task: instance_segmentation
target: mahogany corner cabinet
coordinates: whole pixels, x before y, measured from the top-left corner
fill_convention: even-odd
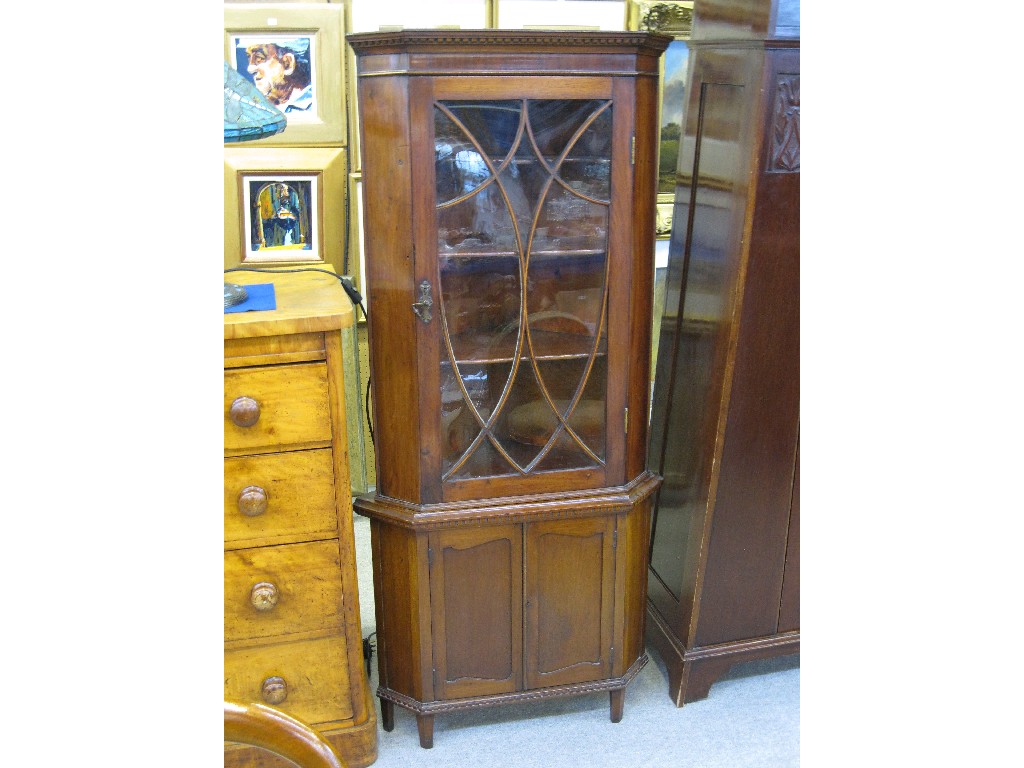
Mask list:
[[[395,704],[415,712],[422,747],[431,747],[436,713],[608,690],[613,723],[622,718],[625,687],[648,661],[644,648],[647,555],[651,500],[661,478],[646,469],[650,366],[659,60],[671,37],[637,32],[413,30],[349,35],[358,68],[367,293],[377,480],[375,493],[355,500],[356,512],[370,518],[382,724],[392,730]]]

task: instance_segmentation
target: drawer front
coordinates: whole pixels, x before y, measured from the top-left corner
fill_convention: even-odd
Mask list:
[[[353,710],[345,640],[340,636],[224,651],[225,700],[271,704],[279,709],[312,725],[352,719]],[[284,700],[277,704],[263,696],[264,682],[275,677],[283,679]],[[280,695],[283,687],[276,680],[267,685]]]
[[[328,444],[331,437],[331,425],[326,363],[308,363],[229,370],[224,372],[225,450],[230,453],[316,443]],[[249,405],[244,412],[253,423],[247,427],[237,424],[244,405]]]
[[[343,600],[338,541],[327,541],[233,550],[224,553],[224,599],[225,641],[270,637],[294,633],[301,633],[338,627],[343,624]]]
[[[302,451],[230,458],[224,460],[224,540],[226,549],[234,549],[259,543],[289,543],[337,537],[337,519],[332,451],[328,448]]]

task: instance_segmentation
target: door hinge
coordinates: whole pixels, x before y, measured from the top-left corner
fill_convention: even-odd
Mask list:
[[[628,434],[629,416],[629,409],[627,406],[624,410],[624,433]]]
[[[635,153],[636,139],[634,134],[631,138],[631,165],[635,165]]]
[[[613,550],[617,550],[617,526],[613,531],[613,540],[612,542]]]
[[[433,549],[430,547],[428,547],[428,568],[432,568],[433,562]]]

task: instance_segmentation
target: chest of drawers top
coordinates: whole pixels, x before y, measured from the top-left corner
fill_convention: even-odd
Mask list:
[[[273,283],[277,309],[267,311],[239,312],[224,315],[224,332],[226,364],[230,365],[227,359],[244,346],[233,342],[270,336],[315,334],[349,327],[355,323],[354,310],[337,277],[323,272],[240,272],[225,272],[225,281],[245,285]]]

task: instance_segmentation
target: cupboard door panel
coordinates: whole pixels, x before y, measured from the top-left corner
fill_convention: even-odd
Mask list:
[[[593,517],[580,519],[532,523],[526,526],[525,545],[525,654],[526,688],[533,688],[582,682],[610,676],[615,558],[613,541],[615,526],[614,517]]]
[[[508,525],[436,532],[430,535],[431,561],[430,577],[435,656],[435,692],[438,699],[513,692],[522,688],[522,532],[520,526]]]

